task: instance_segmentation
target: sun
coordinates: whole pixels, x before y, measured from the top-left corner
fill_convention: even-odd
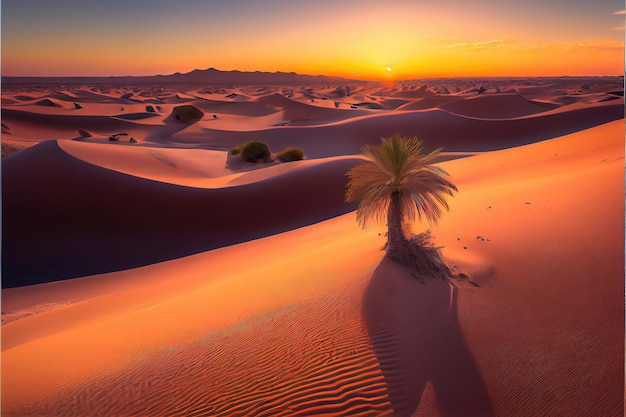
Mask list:
[[[388,66],[384,69],[388,72],[391,72],[392,70],[392,68]]]

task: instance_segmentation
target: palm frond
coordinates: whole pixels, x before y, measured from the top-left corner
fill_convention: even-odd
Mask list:
[[[382,185],[373,188],[366,194],[362,198],[359,204],[356,213],[357,217],[357,221],[364,229],[372,222],[379,224],[385,224],[387,219],[387,213],[391,199],[391,195],[386,187]]]
[[[412,210],[413,207],[404,207],[407,209],[406,213],[409,220],[414,221],[416,218],[420,220],[424,217],[431,223],[436,223],[443,213],[442,209],[449,210],[449,206],[446,199],[446,195],[452,196],[457,189],[455,185],[434,170],[428,169],[423,169],[413,173],[407,179],[405,186],[406,192],[412,199],[415,207],[417,211]]]
[[[449,209],[445,196],[452,196],[457,187],[445,177],[449,174],[440,167],[430,164],[442,149],[437,149],[427,154],[423,153],[423,143],[416,138],[408,138],[396,135],[389,138],[383,138],[380,146],[365,145],[362,150],[364,154],[371,162],[354,167],[347,174],[350,179],[347,188],[345,198],[347,202],[361,200],[357,209],[357,220],[363,228],[371,222],[384,223],[387,219],[387,214],[392,194],[397,193],[405,217],[412,221],[424,218],[430,223],[436,223],[445,210]]]
[[[388,183],[389,177],[385,172],[381,171],[379,167],[373,163],[366,163],[354,167],[346,174],[350,179],[346,192],[345,197],[346,202],[350,202],[358,200],[364,196],[371,189],[378,185]]]

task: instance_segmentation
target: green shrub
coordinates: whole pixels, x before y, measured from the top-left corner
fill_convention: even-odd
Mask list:
[[[201,120],[204,114],[200,109],[192,105],[181,105],[173,108],[173,112],[177,120],[182,122],[191,124]]]
[[[289,147],[278,153],[277,158],[282,162],[289,162],[293,161],[302,160],[306,157],[302,149],[295,147]]]
[[[256,162],[260,159],[265,161],[269,161],[271,157],[271,152],[267,144],[257,141],[253,141],[245,144],[240,147],[240,154],[242,159],[249,162]]]
[[[239,155],[241,152],[241,146],[237,146],[239,147],[231,148],[229,151],[230,155],[234,155],[232,156]]]

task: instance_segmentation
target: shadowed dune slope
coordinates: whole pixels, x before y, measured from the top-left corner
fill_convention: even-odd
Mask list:
[[[418,280],[405,268],[388,259],[383,259],[373,274],[363,300],[363,315],[374,350],[386,383],[391,404],[397,417],[411,417],[418,408],[425,416],[460,417],[491,417],[495,415],[487,389],[471,351],[464,339],[463,332],[458,322],[457,300],[459,291],[441,279]],[[428,388],[433,389],[436,398],[434,402],[430,392],[425,392]]]
[[[358,161],[354,160],[337,160],[278,176],[250,185],[210,190],[171,185],[134,177],[88,164],[63,152],[55,141],[42,143],[5,159],[2,164],[3,208],[3,252],[2,256],[3,286],[10,287],[81,276],[133,267],[183,256],[288,230],[344,213],[355,207],[344,203],[345,173]]]
[[[38,136],[39,140],[44,140],[66,138],[74,138],[80,135],[76,132],[80,129],[103,133],[134,132],[140,130],[145,134],[163,132],[171,129],[158,121],[153,125],[143,124],[139,125],[133,121],[141,117],[141,113],[128,114],[121,118],[102,115],[89,116],[62,114],[45,114],[19,110],[7,109],[2,109],[2,118],[6,123],[22,125],[29,136]],[[146,120],[156,120],[152,113],[147,113],[151,116]]]
[[[338,120],[367,114],[369,112],[321,107],[307,104],[290,99],[278,93],[268,95],[257,98],[257,102],[285,110],[285,119],[289,121],[327,121]]]
[[[481,118],[500,119],[520,117],[552,110],[558,106],[554,104],[550,103],[535,102],[527,100],[521,96],[513,93],[514,94],[499,94],[481,95],[474,97],[442,104],[440,107],[454,113],[472,117]]]
[[[399,107],[399,110],[424,110],[439,107],[443,104],[456,101],[463,100],[463,99],[456,96],[447,95],[443,96],[438,96],[428,97],[416,100],[413,100]]]
[[[240,102],[224,101],[204,99],[205,100],[196,100],[192,102],[197,107],[206,112],[225,113],[233,115],[243,115],[253,117],[265,116],[276,112],[277,110],[258,102],[247,102],[249,101]]]

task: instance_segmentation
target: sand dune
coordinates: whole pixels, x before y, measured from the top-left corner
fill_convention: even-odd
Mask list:
[[[232,115],[236,115],[252,117],[266,116],[277,112],[277,110],[255,101],[249,102],[237,102],[214,100],[207,100],[197,101],[192,103],[205,112],[222,113]]]
[[[361,321],[359,295],[366,284],[359,275],[352,274],[346,259],[380,259],[378,234],[358,232],[337,240],[336,231],[355,228],[353,215],[346,219],[332,220],[318,228],[302,230],[173,262],[172,266],[180,278],[176,283],[153,267],[132,274],[118,273],[108,277],[120,283],[87,299],[66,308],[19,320],[4,326],[9,339],[27,334],[34,338],[2,353],[10,364],[45,340],[53,346],[66,331],[60,329],[46,336],[19,332],[22,324],[42,329],[41,323],[50,319],[71,329],[83,328],[83,343],[55,362],[58,367],[71,358],[99,355],[99,366],[85,368],[77,362],[70,379],[91,386],[89,393],[66,389],[64,400],[44,403],[34,407],[58,415],[95,412],[136,414],[145,412],[148,403],[152,412],[187,414],[196,409],[215,415],[249,414],[266,415],[287,415],[314,410],[345,415],[346,409],[389,410],[383,382]],[[361,247],[347,255],[335,256],[323,265],[297,268],[303,254],[327,253],[363,241],[364,237],[375,245]],[[19,381],[7,392],[6,410],[11,411],[11,399],[59,396],[59,392],[45,383],[32,385],[28,392],[21,390]],[[144,388],[134,383],[145,372],[145,380],[156,388],[145,405],[127,406],[136,395],[144,396]],[[94,351],[91,343],[115,328],[128,334],[117,339],[120,343],[117,348],[108,343]],[[135,322],[158,317],[154,332],[142,334],[132,330]],[[172,348],[144,349],[147,334],[157,342],[162,337],[171,338]],[[241,296],[249,300],[233,310],[227,295],[238,288],[248,288]],[[103,316],[97,312],[111,301],[118,305],[117,313]],[[110,394],[121,395],[128,400],[112,405],[107,398]],[[259,262],[272,274],[259,281]],[[57,372],[54,367],[43,370],[41,381]],[[243,256],[251,261],[234,268],[232,263]],[[179,390],[189,382],[201,391]],[[244,345],[249,347],[234,355],[226,353]],[[258,326],[266,328],[262,333],[245,331]],[[305,276],[285,274],[288,270],[301,271]],[[277,249],[273,256],[258,250]],[[171,395],[182,396],[181,402],[171,400]],[[309,320],[312,313],[321,320]],[[163,385],[165,374],[171,382]],[[186,401],[199,406],[183,406]],[[67,280],[65,288],[75,285]],[[128,283],[119,274],[131,279]],[[282,356],[283,361],[271,360]],[[197,308],[178,308],[183,305]]]
[[[266,140],[278,150],[288,146],[301,146],[312,158],[358,153],[363,143],[376,143],[380,137],[400,133],[419,136],[424,140],[454,151],[491,150],[558,136],[622,117],[623,98],[602,102],[600,97],[609,96],[614,84],[609,84],[600,89],[594,87],[587,93],[596,95],[595,101],[586,102],[580,95],[557,96],[566,89],[551,84],[525,88],[523,95],[507,94],[434,95],[431,91],[426,98],[403,102],[391,96],[380,96],[381,90],[374,86],[360,86],[359,97],[386,110],[359,109],[355,96],[348,96],[335,103],[331,100],[308,99],[314,95],[294,94],[291,99],[278,93],[285,88],[273,88],[274,93],[247,97],[240,88],[224,89],[214,94],[202,94],[200,90],[193,90],[183,96],[160,89],[133,92],[140,100],[121,99],[131,93],[111,92],[100,88],[96,92],[85,89],[72,90],[72,102],[67,109],[32,105],[32,101],[13,105],[2,105],[3,122],[12,130],[13,140],[24,140],[24,146],[30,146],[32,140],[71,139],[78,137],[76,130],[86,130],[105,138],[112,134],[128,132],[140,143],[146,142],[168,146],[172,144],[226,149],[252,139]],[[200,108],[205,114],[204,121],[190,127],[174,126],[166,120],[174,105],[189,97],[187,103]],[[156,111],[147,113],[146,104],[156,97],[164,97],[163,104],[150,104]],[[484,123],[475,118],[502,118],[502,124]],[[438,108],[446,109],[460,117],[454,118],[440,114]],[[405,93],[429,91],[422,85],[416,90]],[[176,103],[166,103],[167,97],[176,97]],[[321,143],[317,140],[318,132],[326,139]],[[523,118],[528,120],[511,122],[510,118]],[[80,104],[82,109],[76,110],[72,103]],[[342,123],[354,123],[350,126],[334,126]],[[560,106],[565,98],[572,98],[565,101],[569,106]],[[436,89],[443,85],[434,85],[427,88]],[[512,84],[501,84],[503,90]],[[395,107],[404,112],[394,112]],[[115,99],[120,106],[114,107]],[[444,86],[452,87],[448,81]],[[264,93],[273,90],[265,88]]]
[[[479,260],[490,267],[480,276],[481,288],[459,297],[459,317],[468,345],[485,347],[473,350],[476,361],[483,370],[486,385],[492,389],[493,403],[500,415],[619,415],[623,404],[618,398],[623,387],[623,315],[621,311],[623,283],[623,230],[614,229],[623,219],[624,202],[619,190],[623,189],[623,122],[618,121],[579,133],[526,147],[473,157],[476,164],[470,167],[469,159],[443,163],[457,180],[460,191],[451,212],[433,232],[451,259],[457,256],[472,262]],[[589,382],[602,396],[587,396],[579,391],[579,381],[592,375]],[[517,388],[503,384],[505,380],[517,381]],[[494,305],[490,313],[478,305]],[[490,238],[490,242],[479,240],[477,236]],[[573,392],[580,397],[575,399],[566,394]],[[506,329],[513,332],[503,340]],[[555,401],[561,395],[568,400]]]
[[[438,109],[423,111],[401,112],[360,117],[321,126],[304,126],[276,127],[255,131],[242,133],[207,129],[198,133],[181,132],[171,136],[174,141],[189,144],[202,144],[220,147],[232,146],[245,141],[244,137],[251,137],[268,143],[272,149],[282,149],[288,146],[298,146],[305,150],[306,154],[312,157],[321,157],[359,153],[363,145],[368,143],[377,144],[381,137],[386,137],[397,133],[409,136],[416,136],[423,140],[427,146],[432,148],[443,146],[446,150],[455,151],[494,150],[551,138],[621,118],[623,117],[623,104],[609,102],[602,105],[574,109],[570,111],[556,112],[530,117],[498,121],[482,120],[455,115]]]
[[[369,112],[363,111],[352,111],[345,109],[340,109],[316,106],[295,101],[285,97],[277,93],[270,95],[257,98],[258,102],[284,110],[284,117],[287,122],[304,122],[335,121],[342,120],[353,117],[369,114]]]
[[[481,95],[476,97],[442,104],[440,107],[454,113],[477,118],[486,118],[501,119],[514,118],[544,112],[558,107],[553,104],[526,100],[516,93],[510,94]]]
[[[423,110],[435,108],[447,103],[461,100],[463,99],[456,96],[448,95],[443,96],[431,96],[417,100],[413,100],[399,107],[400,110]]]
[[[145,268],[6,291],[7,309],[31,310],[31,315],[3,325],[3,376],[13,382],[3,389],[3,410],[9,413],[32,412],[59,415],[160,413],[183,416],[195,412],[216,415],[306,415],[314,412],[332,415],[366,412],[384,415],[540,415],[616,415],[620,411],[623,382],[622,256],[620,234],[610,233],[623,217],[621,121],[591,130],[518,149],[494,152],[444,163],[461,188],[449,214],[434,231],[447,256],[480,283],[480,288],[453,290],[436,282],[424,286],[395,264],[381,261],[383,239],[376,229],[361,231],[350,214],[294,231]],[[509,218],[518,218],[514,234],[500,226]],[[582,222],[596,211],[600,203],[605,214],[592,222]],[[586,378],[593,390],[578,390],[580,378]],[[44,349],[55,361],[33,359]],[[44,302],[57,307],[38,313],[36,307]],[[606,277],[602,285],[588,279],[591,275]],[[583,234],[569,226],[573,223],[586,226]],[[490,173],[498,169],[504,170],[503,181]],[[233,303],[227,295],[237,293],[240,301]],[[489,242],[474,239],[477,234],[490,237]],[[565,217],[563,208],[577,207]],[[542,361],[527,360],[531,353]],[[32,368],[23,367],[27,357]]]
[[[343,202],[346,172],[360,160],[351,158],[312,164],[248,185],[215,189],[192,188],[135,177],[88,164],[67,154],[54,142],[45,142],[7,158],[2,165],[4,182],[3,195],[8,203],[3,208],[4,223],[3,236],[11,244],[4,248],[3,265],[3,282],[6,287],[80,276],[138,266],[199,252],[303,226],[349,211],[351,207]],[[166,167],[172,165],[165,152],[142,155]],[[46,205],[39,205],[37,201],[47,201]],[[99,190],[94,196],[91,190]]]
[[[339,162],[356,163],[363,161],[362,157],[336,157],[280,163],[276,161],[270,164],[239,163],[239,157],[233,158],[236,162],[230,162],[226,151],[218,151],[199,149],[136,147],[130,149],[118,146],[102,146],[92,143],[72,141],[58,141],[59,147],[66,152],[82,160],[98,166],[138,177],[166,183],[198,188],[211,189],[245,185],[293,174],[306,169],[324,169],[320,166],[335,164]]]
[[[227,416],[362,415],[466,417],[620,416],[623,412],[624,378],[624,143],[623,100],[597,102],[613,85],[580,80],[474,80],[407,81],[388,87],[361,85],[340,102],[407,100],[406,107],[431,99],[446,98],[430,110],[345,110],[347,118],[334,122],[310,99],[336,90],[337,86],[301,87],[244,86],[210,94],[121,87],[67,90],[67,109],[33,105],[46,95],[28,90],[3,95],[20,104],[3,105],[3,145],[30,147],[3,158],[2,416],[89,416],[202,415]],[[446,215],[430,229],[450,268],[469,277],[452,283],[415,278],[410,271],[384,258],[385,227],[359,229],[352,206],[344,204],[345,173],[363,159],[355,155],[361,146],[393,133],[419,135],[430,149],[441,145],[457,159],[439,162],[459,188]],[[275,151],[287,146],[302,146],[310,159],[292,163],[248,164],[227,159],[227,148],[252,138],[267,141]],[[203,120],[190,126],[165,120],[178,99],[199,107],[207,114]],[[292,108],[324,116],[306,126],[270,126]],[[141,113],[150,99],[164,102],[153,118],[124,121],[112,115]],[[138,139],[136,144],[109,141],[107,136],[123,132]],[[554,99],[562,92],[582,96],[563,106]],[[118,114],[119,101],[138,98]],[[415,222],[414,231],[421,232],[429,226]],[[84,103],[84,109],[70,109],[73,102]],[[465,93],[483,86],[484,94]]]
[[[125,132],[137,137],[148,137],[159,129],[166,132],[161,123],[153,125],[142,125],[140,120],[133,119],[132,116],[128,119],[118,117],[97,115],[92,116],[84,115],[70,115],[66,114],[58,115],[35,113],[19,110],[3,109],[2,118],[11,129],[15,138],[19,138],[25,141],[38,140],[54,140],[63,138],[70,139],[79,137],[78,130],[86,130],[104,136],[116,133]]]
[[[413,88],[407,89],[405,88],[400,91],[393,93],[393,97],[406,98],[424,98],[431,97],[436,94],[431,91],[429,91],[427,85],[422,85],[417,88]]]
[[[382,106],[387,110],[393,110],[397,109],[401,107],[409,102],[408,100],[389,98],[391,99],[386,99],[381,102]]]

